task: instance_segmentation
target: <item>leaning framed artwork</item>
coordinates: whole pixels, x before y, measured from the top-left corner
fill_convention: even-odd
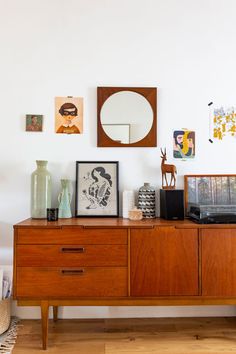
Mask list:
[[[221,207],[221,213],[225,207],[234,206],[236,205],[236,174],[220,174],[210,175],[206,174],[204,175],[185,175],[184,178],[185,204],[185,213],[187,217],[191,209],[198,205],[212,207],[217,211],[217,206]]]
[[[119,217],[119,180],[118,176],[119,170],[119,165],[118,161],[76,161],[76,187],[75,204],[76,202],[75,213],[76,217]]]

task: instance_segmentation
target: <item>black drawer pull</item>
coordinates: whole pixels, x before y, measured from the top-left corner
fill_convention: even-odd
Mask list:
[[[82,275],[86,272],[85,271],[84,269],[80,269],[76,270],[77,269],[74,269],[70,270],[61,270],[62,275]]]
[[[85,252],[85,248],[83,247],[62,247],[61,250],[61,252],[66,253],[83,253]]]

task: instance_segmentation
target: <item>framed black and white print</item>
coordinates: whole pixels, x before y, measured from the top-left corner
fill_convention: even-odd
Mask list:
[[[118,217],[119,213],[119,201],[118,178],[118,169],[119,161],[76,161],[76,190],[75,203],[76,201],[75,214],[76,217]]]

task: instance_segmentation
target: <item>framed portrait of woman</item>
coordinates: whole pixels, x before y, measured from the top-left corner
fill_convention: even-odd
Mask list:
[[[119,217],[119,205],[118,170],[119,161],[76,161],[76,189],[75,204],[76,202],[75,213],[76,217]]]

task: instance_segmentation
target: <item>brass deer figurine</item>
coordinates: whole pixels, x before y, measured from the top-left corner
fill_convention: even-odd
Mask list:
[[[176,178],[175,174],[177,174],[177,170],[175,165],[169,164],[165,164],[165,161],[167,161],[166,152],[166,147],[163,153],[163,151],[161,148],[161,154],[162,161],[161,165],[162,177],[162,189],[175,189],[176,185]],[[170,173],[171,175],[170,184],[168,184],[167,177],[167,173]],[[164,186],[164,182],[165,180],[165,184]],[[173,186],[172,184],[173,181]]]

